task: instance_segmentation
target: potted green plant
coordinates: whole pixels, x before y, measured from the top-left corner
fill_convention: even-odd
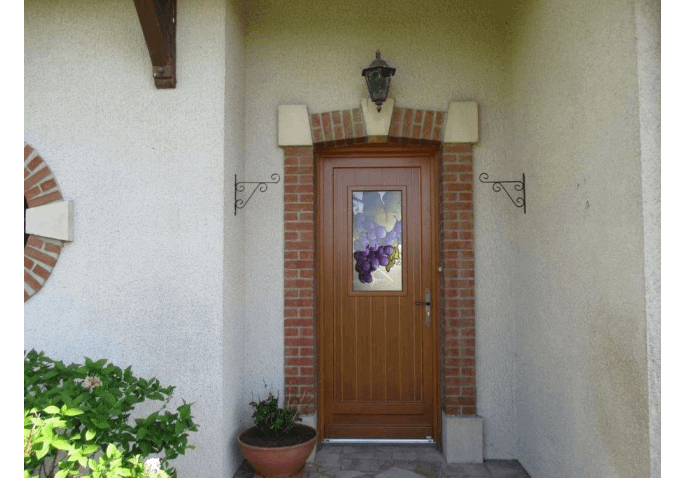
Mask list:
[[[284,408],[278,406],[278,398],[270,391],[265,399],[250,403],[254,410],[253,416],[254,426],[240,434],[238,442],[244,457],[256,472],[267,478],[280,477],[302,477],[305,463],[315,446],[317,437],[317,430],[307,425],[297,423],[302,421],[297,410],[284,404]]]

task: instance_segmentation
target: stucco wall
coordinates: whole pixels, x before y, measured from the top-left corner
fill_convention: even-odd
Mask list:
[[[237,425],[231,412],[238,406],[241,368],[226,367],[226,361],[238,361],[242,354],[239,325],[243,322],[238,274],[224,275],[228,265],[241,264],[243,235],[227,219],[233,220],[232,191],[225,191],[225,177],[232,179],[242,152],[242,74],[225,73],[225,58],[240,64],[244,49],[231,11],[224,0],[179,1],[177,21],[178,85],[174,90],[157,90],[152,81],[150,59],[133,2],[129,0],[89,1],[49,1],[25,1],[25,141],[35,147],[53,169],[66,199],[74,201],[74,242],[66,244],[57,267],[43,289],[25,305],[25,347],[45,350],[48,355],[68,361],[82,361],[84,356],[109,359],[122,366],[132,364],[135,372],[176,386],[176,406],[182,398],[194,403],[194,414],[201,430],[190,439],[198,447],[176,462],[182,476],[227,476],[239,463],[228,442]]]
[[[267,178],[274,172],[283,173],[283,153],[277,146],[277,109],[279,104],[306,104],[312,113],[357,107],[367,95],[361,71],[371,63],[376,49],[397,72],[390,90],[397,106],[446,111],[449,101],[470,100],[480,103],[480,142],[474,149],[474,174],[484,171],[497,175],[508,163],[505,104],[505,47],[507,40],[507,2],[442,2],[384,1],[373,4],[357,0],[338,2],[265,0],[246,2],[246,177],[255,180]],[[513,316],[507,309],[506,275],[501,264],[509,246],[498,244],[498,224],[504,217],[522,213],[484,187],[475,187],[476,276],[478,380],[478,410],[485,418],[485,457],[514,458],[514,391],[512,367],[514,352]],[[283,387],[283,271],[279,265],[283,257],[283,200],[281,186],[253,199],[245,210],[246,246],[247,348],[256,352],[246,367],[249,391],[261,392],[263,379],[277,387]]]
[[[649,475],[648,399],[646,356],[646,320],[641,165],[634,3],[618,0],[600,2],[552,0],[523,2],[513,20],[514,34],[511,57],[512,145],[516,161],[527,174],[527,216],[511,227],[519,249],[513,284],[517,307],[517,457],[533,477],[565,476],[644,477]]]

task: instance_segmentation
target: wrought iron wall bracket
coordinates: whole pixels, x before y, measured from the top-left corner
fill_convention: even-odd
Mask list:
[[[259,190],[259,192],[266,192],[268,188],[268,184],[277,184],[280,180],[280,176],[276,173],[271,175],[272,181],[250,182],[237,182],[237,175],[235,175],[235,202],[234,215],[236,215],[238,209],[244,208],[255,193]],[[250,184],[255,185],[247,199],[239,199],[237,194],[245,192],[246,186],[244,186]]]
[[[505,191],[505,192],[515,206],[518,207],[523,208],[524,214],[526,214],[526,201],[525,178],[524,172],[522,175],[522,181],[488,181],[489,177],[487,173],[480,173],[479,178],[480,182],[493,185],[492,187],[495,192]],[[505,184],[513,184],[512,189],[520,194],[516,194],[516,198],[511,194],[506,187]]]

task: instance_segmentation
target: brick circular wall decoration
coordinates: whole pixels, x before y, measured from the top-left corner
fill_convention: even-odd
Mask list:
[[[30,234],[24,248],[24,298],[25,302],[42,288],[56,264],[65,241]],[[62,200],[62,195],[56,180],[52,172],[41,156],[29,145],[25,143],[24,156],[24,196],[29,209]]]

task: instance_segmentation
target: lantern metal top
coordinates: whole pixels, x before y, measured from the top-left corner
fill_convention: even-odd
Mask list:
[[[366,80],[371,99],[377,106],[377,111],[380,111],[382,104],[387,98],[390,88],[391,77],[395,74],[396,69],[389,66],[381,57],[380,51],[376,51],[376,59],[372,62],[368,68],[363,69],[362,74]]]
[[[390,76],[394,76],[396,69],[391,67],[381,58],[381,54],[378,49],[376,52],[376,57],[369,66],[362,71],[362,76],[366,76],[367,72],[373,69],[381,67],[390,71]]]

